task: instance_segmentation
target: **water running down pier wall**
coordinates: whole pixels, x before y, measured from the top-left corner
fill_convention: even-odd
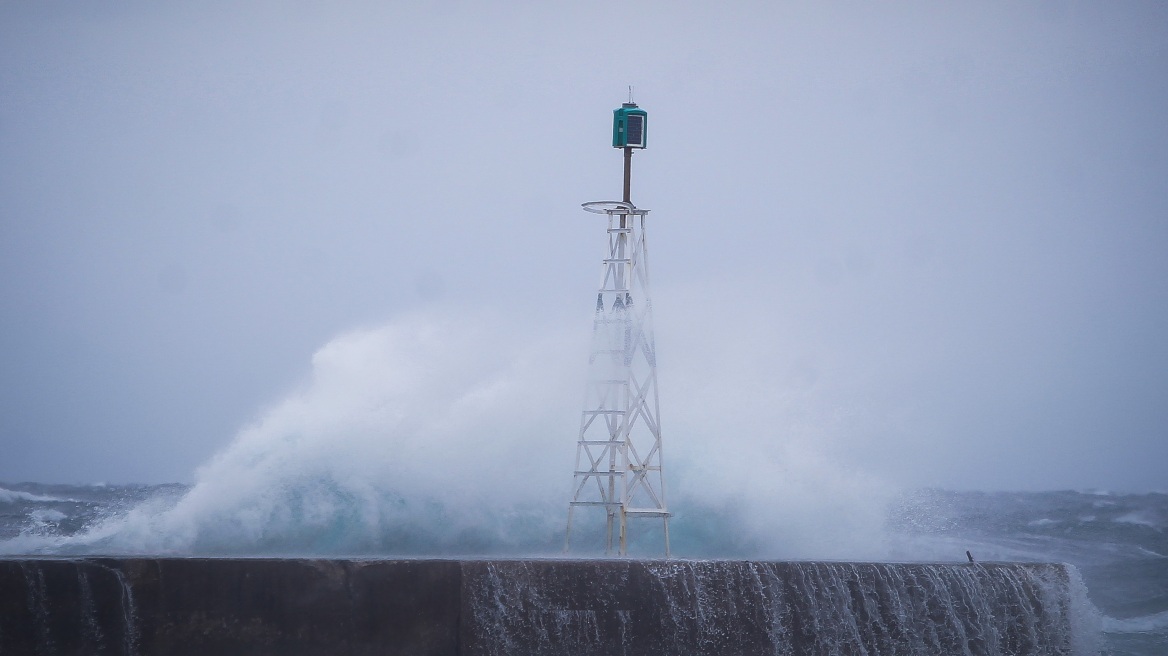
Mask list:
[[[84,558],[0,560],[0,654],[131,654],[135,655],[274,654],[432,654],[451,655],[538,654],[711,654],[1075,654],[1076,577],[1064,565],[999,563],[953,564],[594,560],[444,560]]]

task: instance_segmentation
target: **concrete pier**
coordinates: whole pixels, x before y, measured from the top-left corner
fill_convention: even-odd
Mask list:
[[[424,654],[447,655],[543,654],[1045,654],[1072,654],[1074,592],[1065,566],[1050,564],[911,564],[722,561],[554,560],[424,560],[201,558],[0,559],[0,654],[264,655]]]

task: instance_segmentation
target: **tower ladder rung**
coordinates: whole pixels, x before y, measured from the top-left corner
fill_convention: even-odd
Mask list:
[[[620,507],[622,503],[618,502],[589,501],[571,501],[569,505],[580,506],[599,506]]]

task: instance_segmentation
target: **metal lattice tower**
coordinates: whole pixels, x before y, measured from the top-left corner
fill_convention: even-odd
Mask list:
[[[655,349],[646,242],[647,210],[636,208],[629,199],[632,149],[645,147],[646,113],[630,101],[614,112],[614,146],[625,149],[624,201],[597,201],[583,204],[585,210],[607,216],[607,250],[595,308],[589,378],[579,432],[572,498],[569,504],[565,551],[570,547],[574,511],[581,507],[603,508],[606,513],[605,553],[612,553],[615,532],[620,556],[627,554],[629,518],[661,518],[665,552],[669,556],[668,510],[665,497]]]

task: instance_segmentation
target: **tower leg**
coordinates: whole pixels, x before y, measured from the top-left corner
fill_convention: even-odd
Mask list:
[[[614,515],[614,511],[607,509],[606,536],[606,541],[605,554],[610,555],[612,551],[613,541]]]
[[[620,548],[619,555],[623,557],[627,555],[627,515],[623,504],[620,510],[620,524],[619,528],[620,532],[619,536],[620,544]]]

